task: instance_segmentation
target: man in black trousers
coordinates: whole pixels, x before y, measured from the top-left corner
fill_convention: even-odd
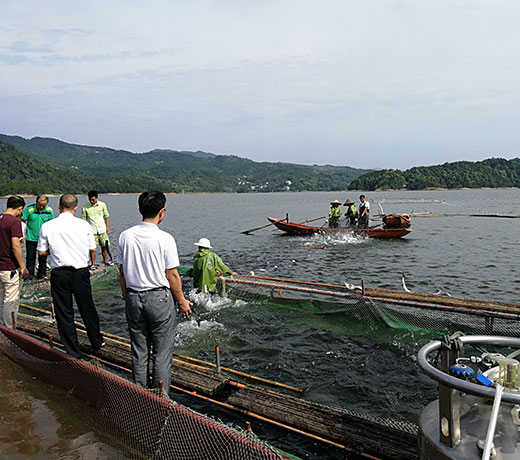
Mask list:
[[[78,200],[76,196],[71,194],[66,194],[60,197],[59,206],[60,213],[59,217],[43,224],[38,242],[38,255],[50,255],[51,277],[51,294],[54,304],[58,330],[63,344],[68,354],[77,358],[84,357],[79,347],[76,328],[74,322],[73,295],[87,331],[88,336],[93,348],[97,351],[104,345],[103,338],[100,332],[99,319],[92,297],[89,268],[91,252],[96,250],[94,238],[90,225],[84,220],[74,217],[78,207]]]

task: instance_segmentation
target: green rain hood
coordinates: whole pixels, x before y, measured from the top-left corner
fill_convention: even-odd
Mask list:
[[[206,248],[200,248],[194,257],[193,270],[193,277],[194,287],[203,292],[206,285],[208,291],[212,293],[216,292],[217,278],[217,270],[222,274],[232,274],[232,270],[227,267],[219,256]]]

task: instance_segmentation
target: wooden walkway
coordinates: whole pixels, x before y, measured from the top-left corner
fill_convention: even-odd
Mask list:
[[[174,357],[172,371],[172,387],[246,415],[305,435],[341,448],[365,458],[387,460],[415,460],[419,458],[417,440],[417,427],[412,424],[366,416],[359,413],[330,408],[283,392],[275,391],[247,383],[240,383],[223,374],[219,374],[212,368],[213,364],[194,359],[190,363]],[[106,345],[95,355],[104,360],[127,370],[131,369],[130,345],[127,339],[109,334],[104,334]],[[46,341],[59,342],[59,336],[55,323],[48,317],[38,317],[19,313],[17,323],[17,329],[38,337]],[[82,348],[85,353],[93,353],[85,331],[78,327],[78,339]],[[236,375],[240,372],[230,370]]]

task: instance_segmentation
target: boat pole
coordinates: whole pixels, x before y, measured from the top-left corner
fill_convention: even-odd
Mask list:
[[[216,370],[217,374],[221,374],[220,357],[220,348],[217,344],[215,347],[216,365]]]

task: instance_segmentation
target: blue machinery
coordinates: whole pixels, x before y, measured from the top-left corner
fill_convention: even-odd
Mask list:
[[[520,460],[520,394],[518,386],[520,382],[519,362],[495,353],[485,353],[469,358],[460,358],[460,352],[464,345],[469,345],[482,352],[482,346],[505,347],[520,348],[520,339],[494,336],[465,336],[459,337],[447,344],[440,341],[434,341],[424,346],[418,353],[418,364],[424,373],[439,383],[439,399],[428,405],[421,414],[419,432],[419,448],[421,460]],[[432,365],[429,360],[434,353],[440,353],[441,359],[440,370]],[[488,371],[481,372],[487,362]],[[467,360],[469,366],[460,363]],[[488,364],[494,361],[495,366]],[[473,368],[474,372],[466,371]]]

